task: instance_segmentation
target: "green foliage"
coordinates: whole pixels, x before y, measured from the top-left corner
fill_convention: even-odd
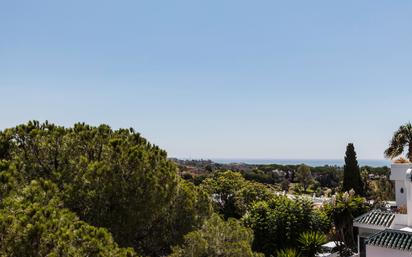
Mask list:
[[[298,167],[298,168],[295,175],[297,180],[303,187],[305,193],[309,185],[313,183],[313,181],[310,167],[303,164]]]
[[[142,242],[147,248],[152,250],[152,254],[156,255],[160,252],[168,252],[169,248],[163,249],[166,247],[173,245],[181,244],[183,241],[183,236],[192,231],[200,228],[206,219],[209,218],[213,211],[209,196],[204,190],[199,187],[194,186],[191,182],[181,181],[178,188],[177,194],[172,203],[169,211],[163,215],[153,227],[152,230],[156,232],[152,234],[148,234]]]
[[[355,195],[353,190],[352,192],[348,192],[337,194],[332,197],[332,203],[324,205],[324,209],[333,222],[335,226],[336,234],[338,240],[344,242],[347,247],[354,249],[355,247],[355,243],[353,229],[353,218],[359,216],[364,213],[367,212],[368,208],[365,204],[365,199]]]
[[[300,199],[292,200],[284,196],[277,196],[268,201],[264,201],[256,202],[243,219],[245,224],[249,227],[253,229],[255,236],[253,246],[257,251],[265,253],[268,256],[275,254],[278,249],[297,248],[299,244],[297,240],[300,234],[306,231],[314,231],[325,232],[330,229],[330,221],[326,215],[313,210],[312,203],[306,200]]]
[[[10,140],[7,134],[3,133],[2,134],[0,130],[0,160],[4,159],[8,159],[10,156],[9,157],[10,144]]]
[[[290,190],[294,193],[292,194],[299,195],[300,195],[304,193],[304,189],[302,185],[299,183],[292,183],[290,187]]]
[[[300,235],[298,241],[301,245],[301,250],[304,256],[307,257],[315,257],[315,255],[321,251],[321,246],[328,241],[325,235],[316,231],[307,231],[309,232],[305,232]]]
[[[308,189],[313,183],[319,182],[321,187],[326,187],[333,188],[337,187],[341,178],[342,169],[340,167],[327,165],[323,166],[315,167],[310,167],[306,165],[305,166],[310,169],[310,176],[303,176],[298,179],[298,170],[301,165],[289,165],[269,164],[264,165],[257,165],[256,168],[251,170],[247,169],[247,166],[241,171],[246,179],[254,180],[263,183],[267,183],[271,184],[275,183],[279,184],[282,190],[288,189],[285,180],[292,182],[295,181],[299,182],[302,186],[302,190],[293,190],[296,192],[303,193],[304,190],[302,182],[307,185],[304,186]],[[273,170],[280,170],[286,172],[285,176],[282,177],[273,172]],[[290,171],[293,174],[289,174]],[[272,178],[269,180],[270,176]]]
[[[379,175],[384,175],[389,177],[389,176],[391,172],[390,168],[386,166],[378,167],[363,166],[362,168],[362,172],[363,170],[367,171],[368,174]]]
[[[288,188],[289,181],[293,181],[292,172],[272,174],[275,166],[263,166],[243,172],[215,172],[221,166],[205,160],[200,164],[208,171],[207,175],[194,175],[188,171],[185,180],[178,176],[176,165],[167,159],[166,152],[151,144],[132,129],[112,130],[107,124],[96,127],[80,123],[68,128],[34,121],[0,132],[0,256],[135,256],[134,250],[148,256],[165,256],[171,252],[171,246],[176,245],[171,256],[263,256],[253,252],[252,248],[267,255],[284,254],[279,249],[297,249],[303,244],[302,254],[312,254],[317,245],[316,240],[309,237],[307,241],[297,240],[301,234],[308,231],[325,232],[330,229],[332,218],[344,238],[349,228],[349,218],[360,210],[345,201],[345,194],[326,213],[321,210],[314,210],[311,202],[302,199],[292,200],[284,196],[274,196],[272,188],[256,182],[271,183],[284,181],[284,188]],[[283,170],[292,171],[297,169],[296,178],[301,183],[293,185],[295,189],[302,187],[302,191],[319,189],[322,184],[334,184],[330,179],[341,171],[328,167],[310,169],[305,166],[284,166]],[[310,187],[311,173],[325,177]],[[241,218],[248,229],[232,218]],[[213,207],[224,219],[216,215],[211,216]],[[283,250],[285,254],[298,255],[292,250]],[[352,167],[357,167],[356,154],[354,161]],[[348,160],[352,160],[347,152]],[[191,181],[201,185],[196,186]]]
[[[22,178],[21,180],[20,174],[16,172],[16,168],[7,161],[1,160],[0,161],[0,201],[4,198],[12,191],[17,189],[21,183]]]
[[[360,173],[360,169],[358,165],[356,154],[354,147],[355,146],[351,143],[347,145],[345,160],[344,173],[343,185],[342,190],[343,192],[352,190],[352,189],[358,194],[363,196],[365,193],[363,184]]]
[[[112,130],[107,124],[95,127],[80,123],[71,128],[64,128],[47,122],[40,124],[37,120],[0,132],[1,157],[6,159],[17,169],[20,176],[26,184],[33,180],[45,179],[53,182],[58,186],[63,205],[75,213],[83,220],[94,226],[107,228],[120,246],[132,246],[140,252],[150,255],[157,256],[169,253],[170,245],[180,242],[186,233],[201,226],[203,219],[210,215],[210,204],[205,193],[186,183],[183,183],[177,175],[177,166],[167,159],[166,152],[151,144],[132,129]]]
[[[269,184],[273,184],[279,182],[281,182],[283,177],[281,177],[272,172],[265,172],[261,170],[257,169],[252,169],[254,170],[242,170],[241,173],[247,181],[248,180],[255,181],[260,183]]]
[[[263,254],[254,253],[251,248],[251,244],[253,240],[253,234],[251,230],[240,225],[238,221],[231,218],[227,221],[223,221],[218,215],[214,214],[210,219],[206,221],[202,228],[196,231],[191,232],[186,236],[183,244],[174,248],[171,257],[234,257],[232,256],[241,257],[263,257]]]
[[[229,171],[217,173],[211,178],[208,178],[204,180],[201,186],[213,197],[215,210],[224,216],[225,220],[230,217],[240,218],[244,215],[254,201],[269,199],[272,195],[269,189],[265,186],[261,184],[245,180],[240,173]]]
[[[407,147],[407,151],[406,156],[409,160],[410,161],[412,161],[412,124],[409,122],[405,124],[399,127],[399,128],[394,134],[392,138],[389,146],[385,151],[385,156],[392,159],[400,155],[404,152],[405,147]]]
[[[280,187],[282,191],[288,192],[289,190],[290,181],[287,179],[283,179],[280,184]]]
[[[393,181],[389,180],[389,178],[387,177],[380,177],[379,179],[370,181],[371,194],[371,198],[374,199],[376,204],[382,204],[387,201],[391,201],[395,200],[395,187]]]
[[[279,257],[299,257],[301,256],[299,252],[297,250],[293,249],[285,249],[277,251],[276,256]]]
[[[20,257],[45,256],[135,256],[134,250],[130,249],[119,248],[106,229],[93,227],[78,219],[75,214],[66,209],[61,208],[62,204],[61,200],[57,197],[58,193],[57,187],[51,182],[41,180],[39,181],[32,181],[29,186],[24,187],[21,191],[12,193],[1,201],[0,218],[0,256]]]

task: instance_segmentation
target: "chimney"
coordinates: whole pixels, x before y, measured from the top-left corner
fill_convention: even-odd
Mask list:
[[[411,183],[406,176],[407,171],[412,168],[412,164],[408,163],[394,163],[391,165],[391,169],[390,180],[394,181],[395,187],[396,205],[399,209],[399,207],[403,207],[412,206],[411,204],[408,204],[408,199],[407,194],[408,196],[410,190],[408,190],[408,186],[412,186],[409,184]],[[412,199],[410,196],[408,197],[411,199]]]

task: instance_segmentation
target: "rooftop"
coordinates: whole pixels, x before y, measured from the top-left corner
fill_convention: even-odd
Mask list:
[[[388,248],[407,251],[412,251],[412,233],[404,231],[387,229],[385,230],[380,232],[374,235],[368,239],[367,244],[368,245],[369,245]]]
[[[373,210],[365,214],[354,219],[354,222],[357,223],[371,225],[385,227],[389,228],[391,224],[395,217],[395,213],[394,213],[387,211],[375,210]]]

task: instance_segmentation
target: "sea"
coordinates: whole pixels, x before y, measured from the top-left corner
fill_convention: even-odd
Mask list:
[[[260,164],[271,164],[292,165],[305,164],[309,166],[315,167],[322,166],[344,166],[344,159],[247,159],[239,158],[232,159],[218,158],[216,159],[210,159],[217,163],[227,164],[232,163]],[[377,167],[390,166],[391,162],[388,160],[366,159],[359,159],[358,162],[360,166],[366,166]]]

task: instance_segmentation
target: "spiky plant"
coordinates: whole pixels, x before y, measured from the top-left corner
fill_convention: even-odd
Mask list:
[[[285,249],[277,251],[277,255],[275,256],[280,257],[299,257],[301,256],[299,252],[297,250],[293,249]]]
[[[302,252],[304,256],[311,257],[315,257],[315,255],[321,251],[321,246],[325,243],[326,243],[327,239],[325,235],[319,232],[309,231],[310,232],[305,232],[301,234],[298,240],[299,243],[301,244]]]
[[[410,161],[412,161],[412,126],[410,122],[409,122],[405,124],[399,127],[399,128],[394,134],[392,138],[389,146],[385,151],[384,153],[386,158],[394,159],[396,157],[400,155],[404,152],[405,147],[407,147],[407,151],[406,156],[409,160]]]

